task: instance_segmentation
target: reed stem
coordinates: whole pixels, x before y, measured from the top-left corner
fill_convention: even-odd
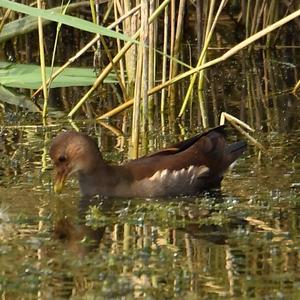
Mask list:
[[[43,94],[44,100],[43,109],[42,113],[43,125],[46,125],[47,112],[48,100],[48,94],[46,82],[46,74],[45,61],[44,44],[43,29],[42,18],[38,16],[38,27],[39,45],[40,61],[43,90]],[[37,0],[37,6],[39,9],[43,9],[42,8],[41,0]]]

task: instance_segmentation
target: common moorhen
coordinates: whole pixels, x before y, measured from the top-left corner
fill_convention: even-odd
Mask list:
[[[74,173],[78,175],[79,183],[82,196],[87,197],[97,195],[109,197],[161,197],[185,195],[196,195],[204,190],[219,187],[224,173],[228,168],[242,153],[246,149],[246,144],[243,140],[227,145],[225,139],[225,130],[224,125],[212,129],[147,156],[127,162],[120,166],[108,164],[102,157],[94,140],[85,134],[72,131],[64,132],[55,137],[50,148],[50,156],[54,163],[56,174],[54,188],[55,192],[60,192],[68,176]]]

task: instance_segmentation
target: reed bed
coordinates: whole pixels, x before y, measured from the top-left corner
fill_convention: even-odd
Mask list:
[[[90,88],[82,92],[75,98],[71,91],[65,96],[61,90],[61,98],[67,99],[67,104],[63,103],[64,111],[70,119],[86,117],[101,121],[114,118],[122,112],[126,119],[131,121],[131,131],[132,157],[138,157],[141,133],[143,138],[143,148],[146,149],[148,143],[147,134],[160,124],[162,129],[172,128],[178,119],[184,120],[189,117],[197,116],[197,123],[202,127],[210,126],[208,114],[220,114],[215,106],[215,111],[208,111],[210,106],[204,93],[210,81],[214,81],[206,70],[229,59],[246,48],[249,56],[258,46],[271,49],[282,45],[289,36],[289,26],[299,30],[300,24],[298,20],[300,13],[298,0],[291,3],[284,1],[256,1],[244,0],[239,3],[224,0],[219,2],[212,1],[172,0],[132,1],[128,0],[94,1],[62,5],[58,2],[56,7],[41,7],[40,0],[36,10],[32,10],[30,1],[26,1],[26,6],[18,7],[10,0],[2,0],[2,20],[0,28],[4,34],[14,23],[15,33],[8,39],[3,40],[4,46],[10,41],[15,42],[15,59],[24,62],[31,62],[33,58],[41,64],[41,80],[43,84],[31,93],[33,99],[43,99],[42,119],[47,123],[49,101],[52,106],[62,105],[47,99],[51,96],[51,82],[71,64],[83,65],[83,57],[94,57],[90,66],[95,68],[96,79]],[[19,14],[23,9],[31,20],[31,27],[26,28],[26,32],[32,32],[23,36],[18,35]],[[46,27],[50,20],[57,20],[55,39],[43,36],[43,32],[50,29]],[[61,55],[69,45],[63,42],[68,30],[75,41],[71,48],[73,55]],[[18,47],[24,46],[32,48],[39,43],[39,53],[32,54],[28,50],[25,56],[18,51]],[[46,78],[45,66],[50,63],[51,56],[51,65],[61,65],[60,69]],[[113,72],[117,81],[112,85],[105,84],[104,80]],[[193,51],[187,52],[187,40],[194,41]],[[39,38],[30,41],[28,36],[35,35],[34,28],[38,28]],[[294,92],[299,88],[299,82],[296,77]],[[69,8],[75,18],[69,19]],[[230,47],[224,54],[223,46]],[[290,41],[297,44],[297,37]],[[91,32],[85,36],[84,30]],[[234,34],[236,38],[227,37]],[[269,109],[264,105],[267,114]],[[267,82],[265,86],[267,92]]]

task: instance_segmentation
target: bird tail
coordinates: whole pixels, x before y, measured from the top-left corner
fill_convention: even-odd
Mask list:
[[[247,145],[245,141],[240,141],[236,142],[227,146],[225,150],[225,155],[228,156],[228,163],[229,165],[235,161],[246,149]]]

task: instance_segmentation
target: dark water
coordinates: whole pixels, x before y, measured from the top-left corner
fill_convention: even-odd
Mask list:
[[[256,129],[253,136],[265,146],[263,153],[250,143],[247,151],[224,179],[221,191],[192,198],[162,199],[110,199],[103,203],[96,199],[89,208],[80,201],[76,180],[71,180],[61,195],[53,194],[51,164],[48,154],[49,142],[62,127],[12,127],[15,119],[4,122],[0,135],[1,140],[0,191],[0,288],[2,299],[106,299],[131,299],[135,298],[156,299],[228,299],[300,299],[299,257],[300,253],[300,202],[299,192],[300,186],[299,163],[300,135],[298,99],[284,91],[287,87],[291,87],[290,72],[297,73],[297,66],[290,66],[290,57],[275,64],[281,68],[272,68],[273,88],[263,89],[265,82],[256,81],[263,76],[256,74],[253,66],[247,73],[239,66],[223,73],[230,73],[220,91],[220,82],[216,68],[211,71],[216,77],[210,88],[215,90],[207,95],[208,110],[226,111],[244,120]],[[127,155],[115,148],[118,140],[99,125],[79,127],[98,136],[104,154],[108,159],[118,161]],[[157,129],[153,134],[159,141],[153,144],[163,145],[161,130]],[[218,122],[211,113],[208,120],[211,126]],[[231,128],[230,136],[242,138],[235,130]],[[195,126],[189,133],[196,130]]]

